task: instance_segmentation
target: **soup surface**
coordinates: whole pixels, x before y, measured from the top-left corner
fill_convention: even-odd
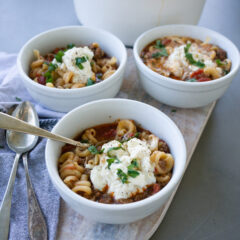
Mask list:
[[[50,87],[54,87],[62,89],[67,89],[80,88],[98,83],[104,80],[109,77],[115,72],[118,67],[116,57],[109,57],[100,47],[97,43],[93,43],[89,46],[80,46],[76,47],[74,44],[70,44],[63,48],[57,48],[44,56],[41,56],[38,50],[34,50],[34,54],[36,59],[31,63],[29,76],[36,82],[43,85]]]
[[[141,200],[150,196],[161,190],[171,179],[174,165],[174,160],[171,154],[167,143],[162,140],[147,130],[143,129],[131,120],[119,120],[115,122],[96,126],[83,131],[77,139],[82,142],[88,143],[88,146],[83,148],[66,145],[62,148],[62,152],[58,162],[59,172],[61,178],[68,187],[76,193],[88,199],[102,203],[114,203],[119,204],[128,203]]]
[[[200,40],[188,37],[170,36],[165,36],[167,37],[159,38],[148,45],[141,51],[141,57],[144,63],[152,70],[164,76],[183,81],[192,82],[202,82],[217,79],[227,74],[231,68],[231,61],[227,57],[227,52],[215,45],[208,43],[207,41],[203,42]]]

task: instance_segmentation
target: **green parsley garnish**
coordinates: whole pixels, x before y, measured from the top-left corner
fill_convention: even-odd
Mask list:
[[[140,136],[140,132],[136,132],[134,136],[136,138],[138,138]]]
[[[127,174],[122,171],[121,169],[117,169],[117,174],[120,179],[122,182],[123,183],[127,183],[128,178]]]
[[[153,53],[152,56],[154,58],[158,58],[164,56],[168,56],[167,50],[164,48],[162,48],[161,51]]]
[[[157,40],[156,43],[156,45],[154,47],[159,49],[164,48],[165,48],[165,45],[162,44],[161,40]]]
[[[83,70],[81,69],[84,69],[84,66],[81,64],[83,63],[87,61],[87,60],[86,56],[82,56],[84,57],[79,57],[75,58],[76,64],[79,68],[79,69]]]
[[[196,82],[197,81],[196,78],[189,78],[191,79],[187,79],[186,82]]]
[[[223,71],[225,75],[229,73],[229,71],[227,70],[223,70]]]
[[[76,46],[72,43],[67,45],[67,49],[70,49]]]
[[[177,112],[177,110],[176,109],[172,109],[171,112]]]
[[[90,86],[96,83],[90,78],[89,79],[88,77],[86,86]]]
[[[188,53],[189,50],[191,46],[191,43],[187,43],[186,47],[184,48],[184,52],[187,53]]]
[[[46,82],[49,83],[49,82],[52,83],[53,82],[53,78],[52,77],[51,71],[47,71],[47,73],[46,71],[44,75],[46,78]]]
[[[57,69],[58,67],[58,65],[56,64],[50,63],[48,68],[48,72],[49,71],[51,72]]]
[[[101,73],[96,73],[96,77],[99,79],[102,79],[103,74]]]
[[[126,142],[127,142],[133,138],[134,138],[134,137],[139,138],[140,134],[140,132],[136,132],[133,137],[128,138],[129,139],[125,139],[119,142],[123,143]]]
[[[90,142],[86,139],[81,139],[80,142],[83,143],[88,143]]]
[[[57,64],[49,63],[48,66],[48,71],[44,73],[44,75],[46,78],[46,82],[49,83],[49,82],[51,83],[53,82],[52,73],[52,72],[58,68],[58,65]]]
[[[95,154],[99,154],[103,153],[104,149],[103,149],[99,151],[97,149],[94,145],[92,145],[88,147],[88,149],[91,153],[95,155]]]
[[[115,157],[110,154],[110,152],[114,150],[124,149],[120,146],[118,147],[113,147],[108,149],[107,153],[108,157]]]
[[[203,62],[194,60],[194,59],[191,53],[188,52],[191,45],[191,43],[188,43],[184,49],[186,59],[188,60],[190,64],[194,65],[200,68],[204,68],[205,66],[205,64]]]
[[[55,56],[56,61],[62,63],[62,57],[64,56],[64,52],[62,50],[58,51],[58,52]]]
[[[135,170],[138,168],[138,164],[137,159],[133,159],[131,163],[128,167],[128,174],[129,176],[134,178],[138,176],[139,174],[139,172]]]
[[[22,101],[22,99],[18,97],[15,97],[16,101],[20,101],[18,102]]]
[[[216,62],[219,67],[223,66],[224,64],[220,59],[216,59]]]
[[[116,163],[120,163],[120,160],[116,158],[109,158],[108,160],[107,158],[108,166],[107,166],[109,170],[111,165],[111,164]]]
[[[165,44],[164,46],[161,42],[161,40],[157,40],[156,43],[156,45],[154,47],[160,50],[160,51],[153,53],[152,56],[154,58],[158,58],[164,56],[168,56],[167,49],[166,51]]]
[[[108,166],[107,166],[109,170],[111,165],[113,162],[114,164],[115,159],[116,158],[109,158],[108,160],[107,158]]]
[[[128,171],[128,175],[133,178],[137,177],[139,174],[139,172],[135,170],[129,169]]]
[[[138,164],[137,159],[133,159],[131,162],[131,163],[128,167],[129,170],[137,169],[138,168]]]

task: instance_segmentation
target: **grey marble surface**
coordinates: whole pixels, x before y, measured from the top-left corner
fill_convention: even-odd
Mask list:
[[[239,125],[240,119],[240,96],[239,92],[240,86],[240,72],[229,89],[223,97],[219,100],[202,136],[178,191],[164,220],[152,238],[152,240],[162,239],[169,240],[226,240],[235,240],[240,239],[240,176],[239,172],[240,168],[240,150],[239,143],[240,129]],[[68,0],[35,1],[29,0],[10,0],[6,1],[0,0],[0,51],[13,52],[19,51],[20,47],[30,38],[36,34],[48,29],[59,26],[78,24],[73,7],[72,1]],[[200,25],[211,28],[224,34],[229,38],[240,48],[240,30],[239,26],[240,20],[240,0],[207,0],[202,17],[200,21]]]

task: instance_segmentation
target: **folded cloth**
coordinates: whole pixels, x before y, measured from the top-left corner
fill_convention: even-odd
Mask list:
[[[40,138],[37,145],[29,154],[29,171],[33,186],[41,208],[47,222],[48,230],[48,235],[50,240],[55,239],[57,228],[59,212],[60,198],[57,192],[54,188],[50,180],[46,169],[44,153],[46,141],[45,139]],[[23,101],[27,100],[33,103],[37,111],[40,118],[40,126],[50,131],[57,121],[63,114],[48,110],[41,106],[33,100],[24,87],[16,69],[16,55],[14,54],[0,53],[0,111],[7,112],[8,108],[22,100]],[[10,230],[9,237],[10,240],[23,240],[28,239],[27,195],[25,174],[22,161],[20,161],[17,172],[12,201]],[[0,129],[0,168],[1,172],[0,177],[0,201],[1,203],[7,184],[15,155],[8,147],[6,143],[4,131]]]

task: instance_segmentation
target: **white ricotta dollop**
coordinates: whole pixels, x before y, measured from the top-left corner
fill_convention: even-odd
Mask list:
[[[194,72],[200,68],[196,66],[189,63],[185,56],[184,47],[185,49],[186,45],[182,45],[178,47],[175,47],[173,51],[169,56],[167,60],[164,65],[167,69],[168,69],[176,76],[181,78],[186,71],[190,72]],[[213,62],[211,58],[199,48],[197,44],[191,44],[191,45],[188,52],[192,54],[194,60],[203,62],[205,65],[205,67],[212,67],[216,68],[217,66],[215,62]]]
[[[94,55],[94,53],[86,46],[84,47],[74,47],[64,52],[64,56],[62,58],[62,63],[57,62],[54,58],[53,63],[58,65],[59,68],[65,71],[70,71],[74,73],[73,77],[72,82],[77,83],[86,83],[88,78],[90,78],[93,74],[90,63]],[[81,63],[84,69],[80,69],[76,64],[76,58],[80,58],[78,57],[86,57],[86,62]]]
[[[107,184],[108,188],[108,193],[112,193],[115,199],[125,199],[131,197],[134,193],[138,192],[142,192],[147,186],[156,182],[156,179],[154,175],[154,164],[150,160],[150,156],[151,152],[146,142],[140,140],[136,138],[134,138],[122,144],[118,141],[114,140],[107,143],[102,146],[104,150],[103,154],[101,154],[100,161],[99,165],[93,167],[91,172],[90,177],[95,189],[102,190]],[[139,175],[134,178],[128,175],[128,180],[127,183],[123,183],[119,177],[117,173],[119,169],[126,174],[128,174],[128,167],[134,159],[136,159],[138,166],[137,170]],[[111,164],[108,169],[108,161],[106,160],[110,158],[107,153],[110,148],[117,147],[121,146],[121,148],[110,152],[111,156],[115,156],[119,160]]]

